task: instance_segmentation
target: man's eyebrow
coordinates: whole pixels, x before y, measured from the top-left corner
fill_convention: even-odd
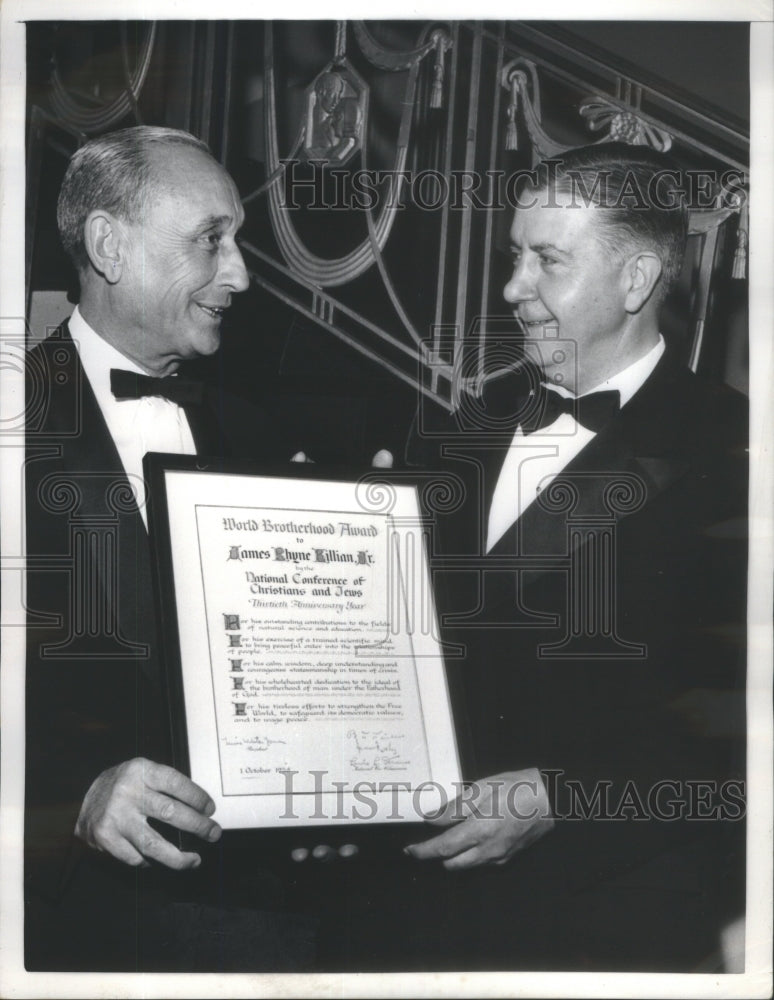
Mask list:
[[[226,214],[217,216],[213,215],[206,218],[200,222],[196,229],[197,232],[206,232],[216,228],[228,227],[234,221],[232,216]]]
[[[551,243],[536,243],[529,245],[529,249],[537,253],[552,252],[564,256],[569,256],[568,251],[562,249]],[[515,241],[511,241],[510,248],[512,252],[521,252],[522,246]]]

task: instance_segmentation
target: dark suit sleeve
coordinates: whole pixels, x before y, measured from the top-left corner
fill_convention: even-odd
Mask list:
[[[84,796],[96,776],[113,765],[140,755],[166,762],[169,757],[166,716],[156,646],[148,541],[139,513],[129,500],[126,479],[96,402],[82,375],[73,343],[65,333],[31,351],[28,367],[28,418],[25,478],[27,535],[26,794],[26,881],[37,893],[56,894],[67,875],[75,842],[73,832]]]

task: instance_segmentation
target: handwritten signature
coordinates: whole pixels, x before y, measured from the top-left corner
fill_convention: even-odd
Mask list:
[[[351,729],[346,732],[346,738],[353,739],[358,752],[366,750],[375,750],[381,753],[396,755],[397,751],[394,741],[404,739],[406,734],[392,734],[383,730]]]
[[[405,771],[410,765],[410,761],[402,757],[396,752],[389,754],[361,755],[350,758],[350,766],[356,771]]]
[[[239,739],[226,739],[226,746],[237,746],[246,747],[247,751],[260,752],[267,751],[271,745],[278,744],[286,744],[285,740],[271,739],[265,736],[258,735]]]

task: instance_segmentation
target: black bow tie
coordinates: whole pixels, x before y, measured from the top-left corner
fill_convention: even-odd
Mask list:
[[[202,382],[177,376],[155,377],[119,369],[110,369],[111,391],[116,399],[137,399],[147,396],[162,396],[179,405],[190,403],[202,403],[204,396],[204,386]]]
[[[620,410],[620,393],[616,390],[601,391],[578,397],[566,397],[544,387],[536,397],[533,416],[522,424],[523,433],[528,434],[550,425],[563,413],[568,413],[580,424],[595,433],[599,432],[615,415]]]

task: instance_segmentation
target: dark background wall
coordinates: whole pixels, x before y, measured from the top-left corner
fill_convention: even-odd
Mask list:
[[[652,22],[556,21],[552,27],[569,34],[578,42],[607,55],[609,59],[630,64],[649,76],[682,92],[749,127],[749,25],[745,22]]]

